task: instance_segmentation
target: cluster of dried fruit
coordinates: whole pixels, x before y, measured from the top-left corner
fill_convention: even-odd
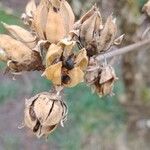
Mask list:
[[[60,89],[67,87],[73,87],[82,82],[85,82],[93,88],[98,94],[103,96],[108,94],[112,94],[113,85],[117,78],[114,69],[110,66],[98,61],[94,58],[98,55],[102,55],[111,48],[112,45],[119,45],[123,39],[123,35],[116,39],[117,29],[116,23],[112,16],[109,16],[105,24],[103,24],[101,15],[96,5],[76,22],[75,21],[74,13],[66,0],[41,0],[37,6],[34,0],[30,0],[26,7],[25,13],[21,16],[24,22],[30,29],[29,31],[15,25],[8,25],[3,23],[4,26],[12,36],[4,35],[0,35],[0,59],[7,63],[7,67],[12,73],[26,71],[43,71],[42,77],[44,76],[53,83],[55,90],[48,93],[41,93],[26,101],[25,110],[25,125],[32,129],[33,132],[39,137],[46,135],[46,136],[53,131],[57,127],[59,123],[63,124],[66,119],[67,112],[67,108],[61,94]]]

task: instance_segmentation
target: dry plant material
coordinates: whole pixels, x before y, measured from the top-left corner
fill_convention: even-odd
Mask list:
[[[54,85],[68,87],[73,87],[75,86],[84,80],[84,71],[86,70],[88,63],[88,59],[87,54],[85,49],[80,50],[77,54],[73,51],[73,48],[76,42],[74,41],[68,41],[64,39],[65,40],[60,41],[57,45],[53,44],[49,47],[46,57],[46,69],[44,73],[43,72],[43,76],[46,76],[46,78],[52,81]]]
[[[74,28],[73,29],[70,33],[71,38],[74,38],[79,40],[81,44],[82,47],[86,48],[88,56],[90,57],[97,54],[104,52],[109,50],[111,46],[115,44],[119,45],[121,43],[122,37],[122,36],[118,38],[115,40],[117,32],[117,30],[116,19],[111,15],[108,17],[105,24],[103,24],[101,15],[99,10],[95,4],[82,18],[74,24]]]
[[[145,12],[150,18],[150,0],[148,0],[148,2],[143,6],[142,11]]]
[[[26,126],[32,130],[35,135],[39,138],[43,136],[47,136],[46,137],[56,129],[59,124],[60,124],[63,126],[64,121],[67,119],[67,107],[65,103],[62,99],[61,95],[57,95],[57,94],[53,92],[49,93],[48,92],[45,92],[38,94],[35,96],[27,100],[26,99],[25,108],[25,113],[24,111],[25,116],[24,121]]]
[[[104,96],[112,93],[114,84],[117,78],[113,67],[109,65],[103,65],[104,61],[99,62],[97,59],[98,56],[102,56],[111,49],[111,46],[116,45],[120,45],[123,39],[123,35],[117,38],[117,28],[116,19],[111,15],[107,18],[105,23],[103,23],[101,13],[95,4],[85,15],[75,22],[75,17],[72,8],[66,0],[41,0],[37,6],[34,0],[30,0],[25,9],[25,13],[22,14],[22,20],[29,29],[27,30],[16,25],[9,25],[5,23],[2,23],[10,35],[0,34],[0,59],[6,63],[11,73],[18,72],[39,70],[37,71],[42,71],[42,76],[46,77],[48,80],[52,81],[54,89],[49,92],[40,93],[28,100],[26,100],[25,107],[25,117],[24,121],[26,126],[32,130],[37,137],[47,136],[51,133],[58,127],[59,123],[63,126],[63,122],[66,120],[67,112],[67,107],[62,97],[63,89],[74,87],[80,83],[83,82],[91,86],[92,90],[99,95]],[[145,5],[144,10],[148,10]]]

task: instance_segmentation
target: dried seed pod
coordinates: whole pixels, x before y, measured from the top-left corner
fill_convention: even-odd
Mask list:
[[[68,34],[69,32],[70,31],[74,28],[73,27],[75,19],[75,17],[72,9],[68,2],[65,0],[63,0],[61,4],[60,11],[61,14],[64,20],[65,25],[65,29]]]
[[[38,6],[34,14],[32,27],[33,29],[34,30],[35,30],[37,34],[40,38],[40,39],[44,39],[42,40],[46,39],[46,25],[47,21],[48,17],[47,19],[48,13],[48,7],[52,6],[44,0],[42,0]]]
[[[145,12],[150,18],[150,0],[143,6],[142,11]]]
[[[30,49],[25,45],[19,41],[16,40],[7,35],[1,34],[0,37],[0,47],[5,53],[7,57],[7,61],[6,59],[9,69],[11,69],[13,71],[18,72],[22,71],[39,70],[43,70],[44,67],[43,67],[41,58],[38,52],[34,51],[33,51]]]
[[[46,36],[49,42],[54,43],[56,43],[66,35],[67,33],[65,29],[65,23],[61,15],[61,12],[60,11],[56,11],[52,8],[54,7],[50,7],[48,14],[46,26]]]
[[[39,94],[38,94],[30,99],[28,100],[26,100],[25,106],[25,110],[24,115],[25,113],[24,121],[26,126],[32,130],[37,137],[47,136],[57,128],[58,124],[65,121],[67,113],[67,107],[63,100],[61,96],[56,94],[55,92],[47,93],[48,92],[44,92]]]
[[[112,44],[113,46],[113,43],[115,39],[117,31],[117,27],[115,22],[115,18],[114,20],[112,16],[113,15],[109,16],[105,24],[104,28],[101,32],[100,38],[99,38],[97,42],[98,42],[98,52],[100,52],[105,51],[109,49]]]
[[[83,23],[81,26],[80,36],[81,42],[84,46],[85,45],[86,48],[88,44],[95,40],[95,36],[97,35],[99,36],[101,28],[102,28],[102,21],[101,16],[99,11],[96,11],[93,15],[84,22]]]
[[[5,23],[3,23],[4,26],[11,35],[18,40],[22,42],[30,48],[32,49],[33,48],[36,46],[36,37],[34,36],[28,31],[23,28],[16,25],[9,25]]]
[[[98,94],[102,96],[108,95],[109,94],[113,94],[112,92],[114,83],[117,79],[114,69],[110,66],[107,66],[103,68],[100,73],[94,84],[95,85],[95,89]]]

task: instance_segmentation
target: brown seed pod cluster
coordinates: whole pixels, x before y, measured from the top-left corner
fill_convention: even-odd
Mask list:
[[[101,15],[99,10],[95,4],[86,14],[82,16],[80,20],[75,23],[73,29],[70,33],[70,36],[79,40],[81,44],[82,47],[86,48],[88,56],[90,56],[90,57],[99,53],[101,53],[109,50],[112,45],[120,45],[123,38],[123,36],[121,36],[116,39],[117,31],[116,19],[111,15],[108,17],[105,24],[103,24]]]
[[[42,76],[46,77],[48,80],[52,81],[55,91],[48,93],[41,93],[26,101],[25,108],[25,125],[33,131],[37,137],[46,136],[56,129],[59,123],[63,124],[66,119],[67,112],[67,108],[65,103],[62,99],[60,92],[63,88],[68,88],[73,87],[82,82],[84,82],[91,86],[95,93],[103,96],[105,95],[112,94],[113,86],[117,78],[114,69],[109,65],[103,65],[103,61],[99,63],[96,59],[97,55],[102,55],[110,49],[112,45],[119,45],[123,39],[123,35],[116,39],[117,31],[117,27],[116,22],[112,15],[108,17],[105,23],[103,23],[101,15],[96,5],[95,5],[84,15],[77,21],[75,23],[75,17],[71,7],[66,0],[41,0],[37,6],[34,0],[30,0],[25,9],[25,13],[21,16],[23,21],[29,28],[29,31],[16,25],[9,25],[5,23],[2,23],[11,36],[4,34],[0,34],[0,60],[5,61],[11,72],[34,71],[34,70],[43,71]]]
[[[26,126],[32,130],[35,135],[39,138],[43,136],[47,136],[46,137],[55,130],[58,126],[60,123],[63,127],[64,120],[65,122],[67,118],[67,107],[61,96],[56,94],[57,93],[50,92],[52,93],[44,92],[39,94],[38,94],[35,96],[27,100],[26,99],[25,108],[25,113],[24,111],[25,117],[24,122]]]
[[[46,69],[44,73],[43,72],[43,76],[46,76],[46,78],[52,81],[54,85],[61,86],[69,87],[73,87],[80,83],[84,81],[84,71],[86,70],[88,63],[88,59],[87,54],[85,49],[80,50],[78,53],[76,53],[72,50],[76,42],[74,41],[68,41],[64,39],[65,40],[60,41],[57,45],[53,44],[49,47],[46,57]]]
[[[115,81],[118,79],[115,73],[115,71],[112,66],[108,65],[109,64],[104,64],[99,67],[98,68],[98,64],[92,59],[91,58],[89,65],[85,78],[86,81],[89,86],[90,84],[92,92],[96,92],[99,96],[112,95],[113,95],[113,89]]]

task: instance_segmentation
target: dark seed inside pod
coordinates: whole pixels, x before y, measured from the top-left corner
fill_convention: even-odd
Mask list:
[[[63,60],[63,65],[66,69],[70,70],[74,68],[74,55],[70,55],[67,59],[68,60]],[[64,59],[64,58],[63,57],[63,59]]]
[[[38,119],[34,128],[33,127],[33,132],[37,132],[40,127],[40,125],[41,125],[39,120]]]
[[[62,83],[67,84],[68,84],[69,80],[70,82],[70,77],[67,75],[63,75],[62,78]]]

